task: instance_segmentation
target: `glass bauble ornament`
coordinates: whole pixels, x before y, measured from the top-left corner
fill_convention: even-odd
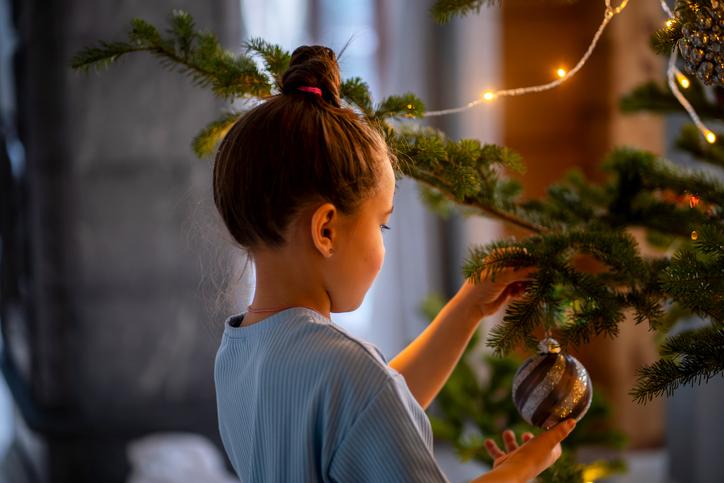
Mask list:
[[[563,420],[570,418],[580,420],[585,414],[590,406],[592,398],[592,384],[586,368],[576,359],[570,355],[561,353],[561,348],[556,340],[549,337],[539,343],[539,353],[527,359],[517,371],[513,380],[512,396],[514,404],[525,421],[535,426],[546,430]]]

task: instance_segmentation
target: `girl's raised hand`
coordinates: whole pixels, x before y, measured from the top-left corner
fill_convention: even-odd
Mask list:
[[[528,482],[550,466],[561,456],[560,442],[567,437],[575,426],[576,422],[574,419],[568,419],[558,424],[549,430],[535,437],[530,433],[524,433],[522,437],[523,443],[518,447],[515,435],[512,431],[507,430],[502,434],[507,453],[503,451],[491,440],[486,440],[485,445],[489,454],[494,460],[493,470],[474,481],[479,482]]]
[[[495,313],[509,299],[521,295],[531,280],[531,276],[535,272],[535,268],[524,268],[519,270],[507,269],[496,274],[495,281],[486,279],[476,283],[466,280],[456,295],[457,302],[463,304],[471,309],[481,318]]]
[[[454,298],[467,309],[480,318],[493,314],[510,298],[520,296],[532,280],[537,267],[528,267],[517,269],[505,268],[496,272],[494,277],[488,275],[487,259],[484,266],[484,272],[481,276],[481,280],[476,284],[467,279]],[[502,248],[498,251],[508,251]],[[490,263],[495,263],[492,259]]]

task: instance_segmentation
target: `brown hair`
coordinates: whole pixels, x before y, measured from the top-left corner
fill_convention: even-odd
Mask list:
[[[381,160],[392,160],[382,135],[351,109],[342,107],[340,99],[340,73],[335,54],[330,48],[319,46],[301,46],[293,52],[288,69],[283,75],[280,87],[281,93],[269,98],[240,118],[225,136],[216,155],[213,173],[213,188],[214,202],[230,234],[242,247],[253,248],[261,244],[272,247],[284,245],[284,232],[296,213],[311,202],[331,202],[344,214],[352,214],[362,201],[371,195],[377,187]],[[318,87],[323,95],[300,91],[301,86]]]

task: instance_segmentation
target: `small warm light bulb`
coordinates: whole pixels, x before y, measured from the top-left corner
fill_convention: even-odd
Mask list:
[[[689,195],[689,203],[691,208],[695,208],[699,203],[700,199],[698,196],[694,195]]]
[[[692,231],[691,234],[691,239],[695,241],[698,239],[698,232],[696,231]]]
[[[690,86],[690,82],[689,79],[680,72],[677,71],[676,74],[677,81],[678,81],[682,88],[686,89]]]
[[[413,105],[411,104],[407,104],[407,109],[412,109],[413,107]]]
[[[556,71],[556,75],[560,78],[562,78],[566,76],[567,72],[564,68],[558,68]]]
[[[494,99],[495,98],[495,94],[492,91],[488,90],[483,93],[482,98],[486,101],[490,101]]]
[[[708,131],[705,133],[705,137],[708,143],[709,142],[711,144],[715,143],[717,139],[716,135],[711,131]]]
[[[667,28],[671,28],[674,22],[672,19],[670,19],[666,21],[665,25]]]

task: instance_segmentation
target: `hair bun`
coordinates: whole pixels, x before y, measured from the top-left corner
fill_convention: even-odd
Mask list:
[[[334,51],[327,47],[316,45],[312,46],[301,46],[293,51],[288,68],[283,75],[281,89],[282,93],[286,94],[299,93],[298,88],[303,86],[316,87],[322,90],[322,97],[336,107],[341,105],[339,96],[340,78],[339,66]]]

